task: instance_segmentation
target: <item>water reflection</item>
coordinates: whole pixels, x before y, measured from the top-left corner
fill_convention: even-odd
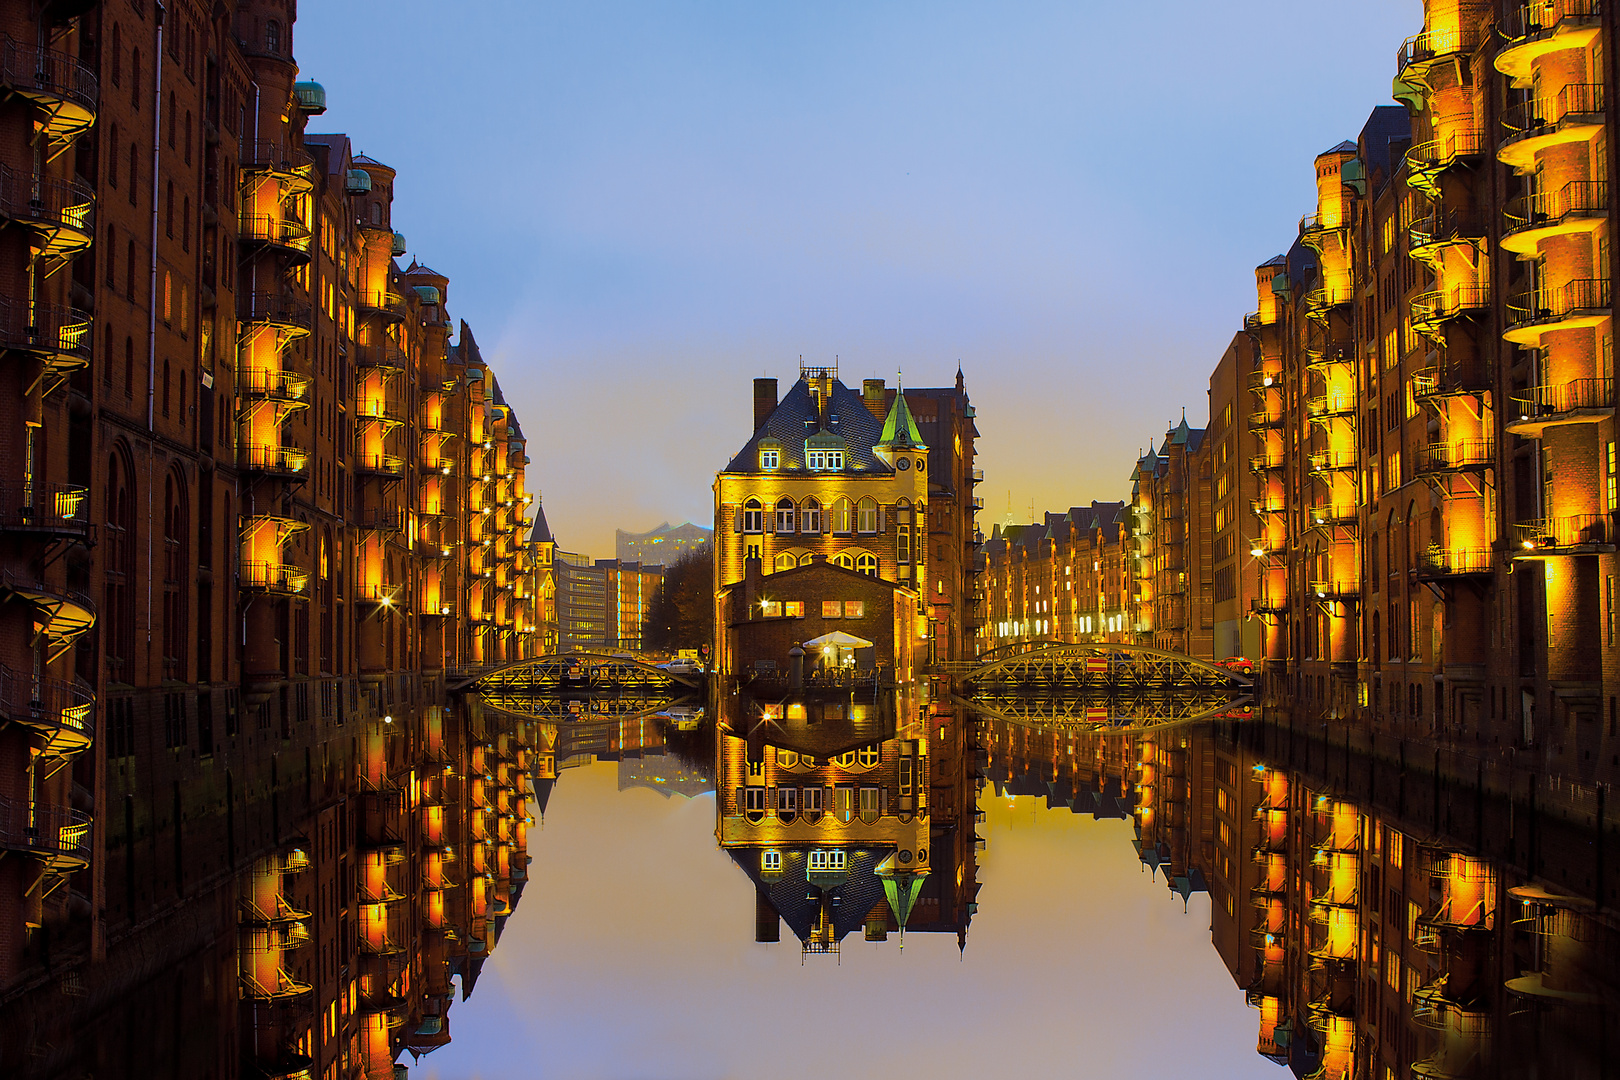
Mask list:
[[[348,754],[228,802],[217,857],[227,864],[258,835],[289,837],[239,859],[188,907],[188,919],[125,928],[100,960],[61,956],[50,983],[0,1009],[4,1076],[382,1078],[450,1044],[453,989],[471,995],[532,881],[578,876],[580,865],[528,866],[534,816],[570,796],[569,771],[615,761],[618,790],[689,796],[714,791],[715,837],[732,870],[697,884],[706,895],[752,898],[754,941],[803,965],[836,971],[851,940],[897,955],[909,935],[948,935],[964,958],[972,924],[1016,917],[1016,897],[992,889],[981,913],[980,886],[1014,870],[989,861],[978,828],[990,799],[1032,797],[1049,813],[1131,824],[1121,836],[1178,919],[1196,894],[1208,894],[1211,940],[1254,1024],[1253,1050],[1304,1078],[1605,1076],[1615,1004],[1615,922],[1600,902],[1613,882],[1604,792],[1556,785],[1398,743],[1347,744],[1345,732],[1258,714],[1124,735],[1098,732],[1064,700],[1024,698],[1018,719],[873,678],[793,685],[764,678],[708,703],[633,694],[536,701],[470,696],[441,705],[394,704],[345,732]],[[1108,980],[1106,925],[1029,927],[1038,934],[1081,933],[1096,951],[1056,979]],[[909,991],[907,967],[869,973],[893,994]],[[448,1075],[468,1075],[454,1050],[434,1056]]]

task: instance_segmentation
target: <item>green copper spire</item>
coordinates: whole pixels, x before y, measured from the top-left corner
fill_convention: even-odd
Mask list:
[[[878,445],[886,447],[901,447],[910,448],[924,446],[918,427],[907,405],[902,391],[897,391],[894,402],[885,421],[881,438]]]

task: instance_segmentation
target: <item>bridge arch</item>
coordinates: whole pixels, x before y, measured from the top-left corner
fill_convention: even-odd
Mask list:
[[[540,656],[509,663],[451,684],[451,689],[490,693],[543,691],[563,688],[602,691],[660,686],[678,686],[696,690],[705,686],[703,675],[676,675],[641,660],[598,653],[581,652]]]

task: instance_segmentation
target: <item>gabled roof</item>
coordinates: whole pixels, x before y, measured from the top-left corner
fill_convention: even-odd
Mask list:
[[[767,874],[761,870],[762,848],[731,848],[727,853],[753,881],[801,943],[810,937],[825,895],[838,901],[831,906],[834,936],[838,940],[863,926],[867,914],[878,902],[886,902],[883,886],[874,869],[893,847],[864,844],[858,847],[842,847],[846,854],[846,868],[839,883],[826,888],[812,883],[808,867],[809,847],[793,845],[781,847],[782,869]]]
[[[881,438],[883,428],[858,394],[836,380],[831,381],[831,391],[824,416],[820,411],[805,379],[801,377],[723,471],[736,474],[761,474],[758,451],[763,440],[774,440],[781,452],[778,472],[805,469],[805,443],[809,437],[824,429],[841,437],[846,445],[846,472],[867,473],[880,476],[892,475],[893,471],[872,450]]]

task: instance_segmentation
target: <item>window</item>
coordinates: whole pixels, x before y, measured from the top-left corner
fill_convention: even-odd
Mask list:
[[[822,602],[822,619],[837,619],[842,617],[842,602],[835,600],[827,600]]]
[[[783,605],[783,612],[786,617],[791,617],[802,618],[804,615],[804,605],[803,601],[786,601]]]
[[[868,497],[861,499],[857,507],[858,517],[857,527],[859,532],[865,534],[874,534],[878,532],[878,505],[874,499]]]
[[[763,853],[761,865],[762,870],[768,872],[779,872],[782,868],[782,856],[780,851],[774,850],[768,850]]]
[[[779,617],[781,614],[782,604],[778,601],[761,601],[760,605],[762,617],[767,618]]]
[[[821,530],[821,509],[819,501],[813,497],[806,500],[801,515],[801,532],[808,534],[819,534]]]
[[[847,569],[854,569],[854,560],[850,554],[842,552],[833,557],[832,561],[834,565]]]
[[[859,791],[859,814],[862,820],[868,823],[875,821],[880,814],[880,789],[876,787],[861,787]]]
[[[869,553],[862,553],[855,559],[855,568],[858,572],[867,576],[876,577],[878,573],[878,562],[877,557]]]
[[[756,499],[751,498],[744,505],[742,512],[742,532],[758,534],[763,532],[763,509],[761,503]]]
[[[849,534],[852,530],[852,505],[849,499],[840,497],[831,505],[830,514],[829,531],[835,534]]]
[[[808,816],[813,814],[818,815],[823,811],[823,790],[820,786],[803,788],[802,813]]]
[[[783,553],[777,555],[774,560],[774,570],[781,571],[795,568],[797,564],[797,559],[792,553]]]
[[[795,816],[797,808],[797,788],[783,787],[778,789],[778,813],[785,818]]]
[[[760,451],[759,458],[760,468],[773,470],[779,468],[779,450],[773,449],[764,449]]]
[[[843,607],[843,613],[845,618],[864,618],[864,601],[845,601]]]
[[[796,509],[792,500],[785,496],[777,502],[776,509],[775,531],[779,534],[789,534],[794,532]]]
[[[807,468],[813,471],[841,471],[844,466],[844,452],[840,450],[807,450]]]
[[[809,871],[814,872],[840,872],[846,870],[847,860],[846,852],[840,849],[822,850],[817,849],[810,852],[809,857]]]
[[[748,787],[744,789],[745,793],[744,807],[747,813],[751,815],[762,813],[765,809],[766,788],[762,787]]]
[[[279,21],[271,20],[266,24],[265,44],[267,52],[279,55],[281,50],[281,27]]]
[[[880,762],[881,754],[877,748],[867,747],[857,752],[856,759],[858,764],[864,768],[873,768]]]

